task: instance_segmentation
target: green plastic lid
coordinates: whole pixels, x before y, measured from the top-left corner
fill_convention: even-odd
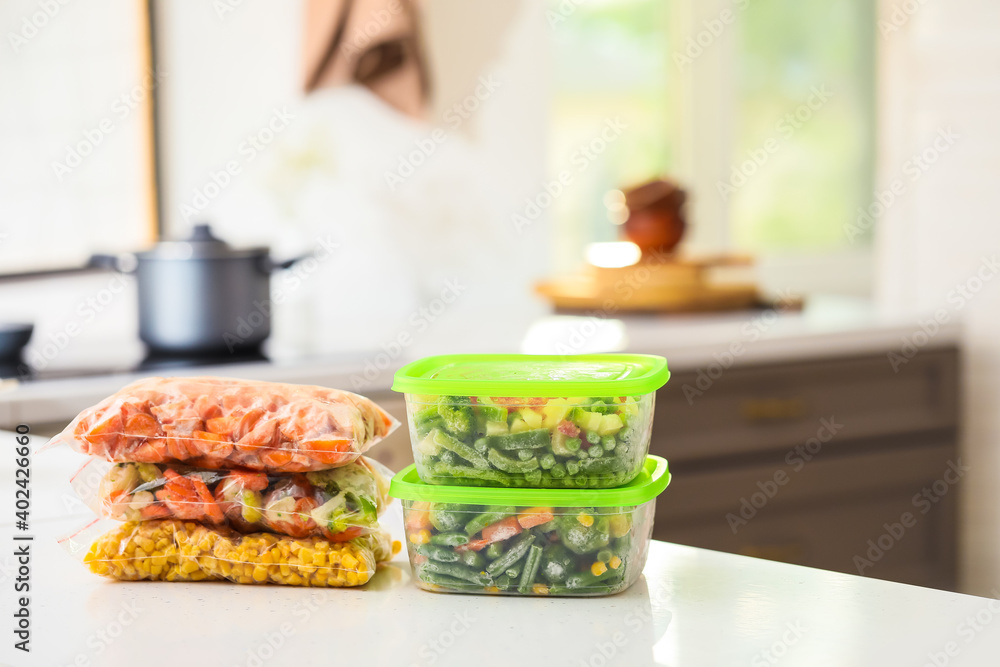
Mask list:
[[[662,387],[670,377],[666,359],[660,356],[629,354],[597,354],[593,355],[447,355],[427,357],[411,363],[396,371],[392,389],[398,392],[436,395],[525,397],[610,396],[648,394]]]
[[[443,502],[482,505],[500,504],[521,506],[584,507],[632,506],[642,504],[657,497],[669,485],[671,478],[667,461],[661,457],[649,455],[637,478],[624,486],[608,489],[563,489],[475,487],[426,484],[420,480],[413,464],[396,474],[391,481],[390,495],[403,500]]]

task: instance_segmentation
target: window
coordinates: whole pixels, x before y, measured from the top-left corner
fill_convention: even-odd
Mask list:
[[[583,244],[616,236],[601,199],[608,190],[662,175],[678,180],[691,194],[689,239],[699,249],[753,252],[763,256],[867,252],[871,234],[851,240],[845,230],[872,196],[874,168],[873,109],[875,12],[873,0],[665,0],[582,0],[573,12],[559,12],[567,3],[550,0],[554,64],[551,159],[553,172],[578,163],[580,146],[599,133],[607,119],[620,116],[628,128],[578,174],[555,207],[560,270],[579,264]]]

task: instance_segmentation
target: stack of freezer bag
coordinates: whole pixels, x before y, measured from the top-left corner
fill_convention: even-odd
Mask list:
[[[194,581],[220,579],[241,583],[272,583],[311,586],[353,586],[367,583],[379,562],[390,559],[397,548],[377,521],[386,504],[390,472],[361,454],[390,433],[398,423],[369,399],[347,392],[317,387],[212,378],[150,378],[129,386],[79,415],[56,440],[95,457],[73,477],[73,486],[82,499],[103,518],[123,522],[94,539],[94,524],[65,540],[72,551],[85,552],[84,561],[94,573],[122,580]]]

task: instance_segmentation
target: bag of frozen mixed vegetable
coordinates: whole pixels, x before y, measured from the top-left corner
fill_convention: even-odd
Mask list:
[[[75,450],[111,461],[155,463],[180,462],[200,468],[219,469],[239,468],[272,472],[305,472],[333,468],[350,463],[396,428],[399,423],[369,399],[349,392],[321,387],[207,377],[185,378],[153,378],[137,381],[78,415],[51,444],[67,443]]]
[[[243,533],[266,531],[297,537],[319,536],[332,541],[342,542],[378,530],[378,515],[388,506],[388,487],[392,472],[377,462],[362,456],[355,462],[333,469],[304,473],[273,475],[258,471],[197,469],[179,464],[129,463],[111,463],[101,460],[91,460],[73,476],[71,482],[78,495],[100,516],[123,521],[142,521],[160,519],[195,521],[212,526],[226,526]]]
[[[119,580],[186,581],[222,580],[245,584],[266,583],[303,586],[342,587],[363,585],[371,579],[379,563],[389,561],[400,548],[399,542],[393,542],[386,532],[381,530],[344,542],[334,542],[318,537],[297,538],[269,533],[242,534],[223,527],[213,527],[177,520],[158,520],[120,524],[93,540],[89,537],[103,522],[99,521],[61,542],[72,553],[83,556],[83,562],[96,574]]]

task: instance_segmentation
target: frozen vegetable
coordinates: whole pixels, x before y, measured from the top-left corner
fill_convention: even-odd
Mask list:
[[[295,538],[267,533],[242,534],[223,528],[213,528],[194,523],[174,520],[123,523],[95,540],[84,557],[85,564],[96,574],[120,580],[192,581],[223,580],[244,584],[265,583],[305,586],[334,587],[357,586],[367,583],[374,573],[377,563],[389,560],[400,547],[398,542],[393,543],[383,530],[344,542],[333,542],[317,537]]]
[[[403,500],[411,564],[419,586],[428,590],[439,591],[518,594],[523,595],[606,595],[624,590],[637,578],[643,566],[652,523],[653,502],[623,507],[521,507],[497,505],[491,506]]]
[[[346,541],[376,530],[378,515],[386,507],[390,473],[381,464],[361,456],[356,462],[335,469],[283,475],[269,475],[262,472],[239,470],[207,470],[172,464],[90,462],[71,480],[76,491],[99,515],[123,521],[131,521],[173,518],[216,526],[225,525],[243,533],[267,531],[298,537],[314,535],[335,541]]]
[[[407,400],[415,459],[421,478],[431,483],[490,486],[567,488],[603,488],[620,486],[637,475],[647,452],[652,420],[653,394],[594,398],[529,398],[408,395]]]
[[[157,463],[181,462],[201,468],[220,469],[239,468],[275,472],[304,472],[345,466],[392,431],[398,424],[371,400],[349,392],[319,387],[205,377],[197,378],[147,378],[126,387],[95,406],[83,411],[53,442],[65,442],[78,451],[114,461]]]

